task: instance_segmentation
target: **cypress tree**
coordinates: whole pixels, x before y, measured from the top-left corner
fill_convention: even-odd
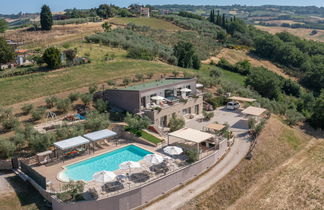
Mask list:
[[[225,13],[223,13],[222,24],[223,29],[224,28],[226,24],[225,21],[226,23]]]
[[[213,17],[212,9],[210,12],[209,20],[211,23],[213,19],[212,15]]]
[[[50,6],[44,5],[43,5],[41,9],[40,17],[40,21],[42,30],[51,30],[53,24],[53,20],[51,11],[49,7]]]

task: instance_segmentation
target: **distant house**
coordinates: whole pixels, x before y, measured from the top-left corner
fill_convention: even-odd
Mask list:
[[[145,7],[141,7],[140,10],[140,15],[144,17],[148,17],[149,19],[150,15],[150,8]]]
[[[181,117],[185,115],[191,115],[193,114],[198,115],[202,113],[203,105],[203,98],[201,93],[196,88],[196,79],[178,78],[168,78],[170,79],[159,80],[118,89],[106,90],[107,99],[112,107],[124,110],[131,113],[144,115],[150,118],[154,125],[161,127],[166,127],[172,117]]]

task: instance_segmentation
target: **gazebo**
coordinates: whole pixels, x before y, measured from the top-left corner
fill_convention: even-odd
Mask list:
[[[64,156],[64,157],[71,156],[76,156],[84,153],[89,147],[90,141],[87,139],[81,136],[77,136],[72,138],[57,142],[54,143],[56,154],[58,156],[61,154],[65,155]]]
[[[200,144],[204,142],[211,141],[215,142],[214,141],[214,135],[208,133],[193,129],[189,128],[184,128],[179,130],[178,130],[168,134],[168,145],[170,142],[170,137],[173,137],[184,140],[184,141],[192,143],[196,145],[197,147],[197,154],[199,158],[200,150]]]
[[[98,131],[97,131],[83,135],[83,137],[87,139],[94,144],[95,142],[104,141],[112,138],[116,136],[117,134],[116,132],[106,129]],[[108,144],[107,141],[106,143]]]

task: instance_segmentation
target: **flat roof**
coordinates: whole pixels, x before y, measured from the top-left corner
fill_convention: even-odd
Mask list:
[[[92,141],[96,141],[104,139],[118,135],[117,134],[117,133],[113,131],[106,129],[98,131],[97,131],[83,135],[83,137],[84,137],[89,140]]]
[[[156,81],[139,84],[131,86],[124,88],[118,89],[121,90],[134,90],[139,91],[154,88],[163,86],[172,84],[176,84],[184,81],[188,81],[192,79],[184,78],[176,78],[174,79],[167,79]]]
[[[229,97],[229,99],[239,101],[248,102],[252,102],[256,101],[256,99],[248,98],[241,97],[235,96],[231,96],[233,97]]]
[[[214,138],[214,135],[208,133],[193,129],[189,128],[185,128],[178,130],[174,132],[167,134],[170,136],[176,137],[182,139],[192,142],[196,143],[200,143],[212,138]]]
[[[216,130],[214,131],[219,131],[223,129],[224,127],[225,129],[225,126],[221,124],[213,123],[208,125],[207,124],[206,128]]]
[[[241,112],[244,114],[246,114],[250,115],[259,116],[265,112],[266,110],[267,109],[251,106],[250,106]]]
[[[64,150],[79,146],[90,143],[90,141],[85,138],[81,136],[77,136],[77,137],[72,138],[57,142],[54,143],[54,146],[62,150]]]

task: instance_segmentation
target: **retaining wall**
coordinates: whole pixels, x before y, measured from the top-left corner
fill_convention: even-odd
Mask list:
[[[160,178],[152,181],[144,185],[126,192],[105,199],[89,201],[81,201],[73,203],[63,203],[53,198],[52,203],[53,210],[86,210],[90,209],[121,210],[126,210],[138,207],[142,205],[155,199],[164,193],[166,193],[192,179],[217,163],[218,160],[225,154],[228,147],[225,147],[225,142],[227,145],[227,141],[222,142],[222,147],[214,153],[198,161],[193,164],[176,171]]]

